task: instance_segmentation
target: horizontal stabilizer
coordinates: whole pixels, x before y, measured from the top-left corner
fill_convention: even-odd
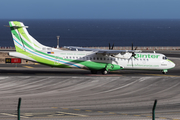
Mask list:
[[[13,25],[15,26],[11,26],[17,28],[23,28],[21,27],[28,28],[28,26],[21,26]]]

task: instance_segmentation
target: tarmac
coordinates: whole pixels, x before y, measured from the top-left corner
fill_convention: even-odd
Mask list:
[[[180,69],[180,62],[179,51],[175,52],[165,51],[166,56],[175,63],[176,67],[168,71],[166,75],[162,74],[161,71],[126,70],[122,70],[111,72],[107,75],[97,74],[96,75],[92,74],[88,70],[74,69],[54,68],[38,64],[0,64],[0,120],[12,120],[17,119],[17,113],[18,99],[22,97],[21,108],[21,120],[60,120],[58,119],[67,120],[79,120],[83,119],[92,120],[96,119],[97,120],[147,120],[152,119],[152,111],[154,100],[157,100],[156,115],[156,120],[180,120],[180,77],[179,73]]]

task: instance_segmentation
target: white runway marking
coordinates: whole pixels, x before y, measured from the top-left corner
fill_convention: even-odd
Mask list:
[[[140,78],[139,82],[144,82],[142,81],[148,80],[153,77],[143,77],[141,78]]]
[[[65,115],[69,114],[67,115],[73,115],[83,117],[88,117],[88,115],[77,114],[73,113],[61,112],[56,112],[62,114],[67,114]]]
[[[6,113],[0,113],[0,114],[8,116],[17,117],[17,115]],[[30,117],[19,116],[22,118],[28,118]]]

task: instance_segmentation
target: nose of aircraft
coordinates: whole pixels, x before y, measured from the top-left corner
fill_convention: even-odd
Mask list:
[[[175,67],[175,63],[173,62],[171,62],[171,68],[174,68]]]

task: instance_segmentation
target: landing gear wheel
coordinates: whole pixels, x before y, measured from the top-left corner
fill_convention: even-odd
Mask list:
[[[162,73],[165,74],[169,71],[166,70],[162,70]]]
[[[97,74],[97,71],[93,70],[91,70],[91,74]]]
[[[103,74],[105,75],[109,73],[108,72],[107,70],[103,70],[102,73]]]
[[[164,74],[166,74],[166,72],[161,72]]]

